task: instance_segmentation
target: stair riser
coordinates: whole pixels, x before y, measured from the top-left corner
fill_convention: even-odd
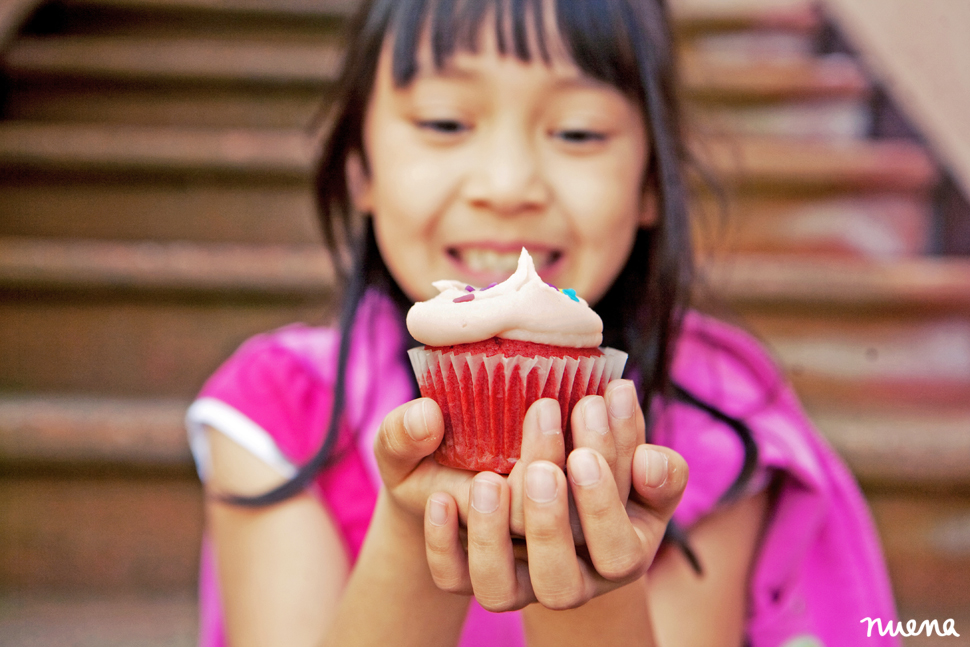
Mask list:
[[[280,303],[221,304],[107,303],[88,302],[67,304],[54,302],[16,303],[8,299],[0,305],[0,389],[14,391],[28,390],[126,395],[193,397],[207,377],[246,339],[252,335],[297,321],[318,322],[327,320],[327,305]]]
[[[911,257],[924,253],[928,249],[933,210],[928,202],[911,198],[874,195],[838,200],[776,200],[752,198],[741,201],[733,201],[725,214],[713,199],[700,201],[695,212],[696,239],[701,250],[719,253],[755,252],[768,253],[832,254],[881,259]]]
[[[964,496],[932,498],[915,495],[869,494],[869,499],[881,536],[898,605],[905,608],[924,608],[931,606],[953,610],[970,608],[970,589],[965,585],[970,579],[970,500]]]
[[[54,122],[153,125],[178,125],[192,127],[227,128],[305,128],[324,107],[325,89],[277,88],[242,89],[176,86],[161,92],[158,87],[143,88],[94,83],[73,86],[69,83],[56,83],[46,80],[28,84],[16,84],[11,90],[5,110],[6,119]]]
[[[87,592],[136,590],[155,591],[190,589],[197,580],[198,560],[203,519],[201,486],[195,478],[184,477],[176,479],[126,479],[40,478],[0,480],[0,581],[3,587],[24,591],[54,590],[74,590]]]
[[[935,403],[965,404],[970,393],[970,315],[954,312],[921,313],[827,312],[820,308],[812,313],[799,310],[769,313],[741,306],[742,320],[761,338],[780,361],[802,395],[817,405],[827,394],[835,399],[833,403],[853,400],[872,403],[903,398],[899,403],[925,403],[928,396]]]
[[[117,182],[91,183],[34,181],[17,183],[0,182],[0,236],[73,237],[90,239],[231,242],[262,244],[293,244],[318,242],[320,238],[314,201],[308,186],[304,184],[217,183],[183,182]]]

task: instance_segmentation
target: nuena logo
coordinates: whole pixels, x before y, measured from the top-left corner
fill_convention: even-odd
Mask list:
[[[943,628],[941,633],[938,620],[925,620],[917,627],[916,620],[911,619],[907,621],[904,630],[903,621],[888,621],[884,627],[881,619],[867,617],[862,619],[860,623],[868,622],[867,637],[871,637],[874,625],[880,636],[898,636],[909,637],[921,635],[924,630],[927,637],[932,636],[935,630],[937,636],[961,636],[955,629],[955,623],[953,619],[944,620]]]

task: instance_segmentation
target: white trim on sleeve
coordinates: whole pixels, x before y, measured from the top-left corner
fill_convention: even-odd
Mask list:
[[[205,481],[211,465],[211,456],[209,444],[205,432],[205,426],[210,427],[224,434],[287,478],[291,478],[297,471],[297,467],[284,456],[269,433],[235,408],[217,399],[206,397],[195,401],[186,412],[185,423],[188,434],[190,447],[201,480]]]

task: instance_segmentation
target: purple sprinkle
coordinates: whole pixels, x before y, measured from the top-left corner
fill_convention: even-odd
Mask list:
[[[552,288],[558,290],[558,288],[554,285],[550,283],[547,283],[545,284]]]
[[[467,294],[460,297],[453,299],[453,302],[458,303],[469,302],[475,299],[474,294]]]
[[[481,291],[487,290],[497,285],[498,284],[494,282],[483,288],[481,288]]]
[[[468,292],[474,292],[475,290],[475,288],[474,287],[470,285],[466,285],[466,286],[465,290]]]

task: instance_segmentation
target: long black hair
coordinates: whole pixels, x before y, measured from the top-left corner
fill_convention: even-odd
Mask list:
[[[337,83],[316,175],[317,200],[324,237],[344,286],[334,403],[325,443],[290,481],[259,497],[231,497],[232,502],[253,507],[279,502],[303,490],[334,457],[334,448],[345,401],[345,385],[351,333],[360,302],[366,290],[380,289],[398,304],[402,315],[410,303],[382,261],[367,214],[355,214],[346,179],[347,161],[354,154],[367,163],[363,142],[363,123],[383,46],[392,38],[392,73],[395,86],[407,86],[418,72],[417,48],[428,38],[435,66],[441,68],[457,50],[477,52],[479,34],[489,16],[493,20],[499,53],[527,62],[535,59],[550,62],[548,11],[554,11],[555,34],[577,66],[587,75],[612,85],[639,106],[651,148],[642,190],[656,202],[658,217],[655,226],[638,230],[629,258],[609,290],[595,306],[604,323],[604,344],[629,352],[628,374],[635,376],[645,412],[656,397],[680,401],[699,408],[739,433],[745,448],[745,465],[725,497],[736,497],[750,477],[758,455],[746,424],[726,415],[670,381],[671,353],[689,302],[694,273],[685,171],[689,161],[680,116],[672,38],[664,0],[374,0],[363,3],[353,22],[343,71]],[[674,525],[667,538],[682,544],[689,558],[699,567]]]

